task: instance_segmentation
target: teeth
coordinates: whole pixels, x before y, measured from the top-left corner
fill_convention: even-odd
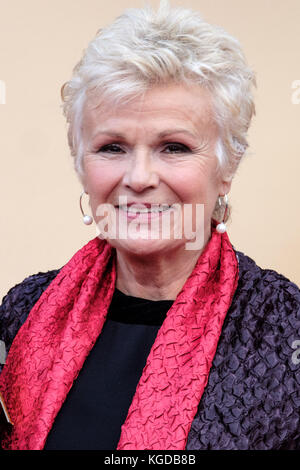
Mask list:
[[[150,208],[138,208],[123,206],[119,206],[119,208],[128,212],[136,214],[137,213],[156,213],[165,211],[169,209],[171,207],[169,206],[163,205],[165,206]]]

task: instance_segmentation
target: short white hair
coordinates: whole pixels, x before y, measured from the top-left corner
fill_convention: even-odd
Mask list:
[[[220,169],[229,174],[233,175],[248,146],[247,133],[255,109],[252,86],[256,86],[255,74],[248,65],[238,40],[233,37],[220,27],[205,22],[198,12],[180,7],[171,7],[167,0],[161,0],[158,10],[154,11],[148,3],[142,8],[129,8],[109,26],[99,30],[84,52],[83,57],[74,68],[72,78],[64,84],[61,90],[63,111],[69,125],[68,138],[71,153],[74,158],[75,168],[81,178],[83,174],[82,161],[84,152],[81,132],[83,109],[89,93],[98,93],[116,105],[123,103],[142,95],[150,88],[156,85],[172,83],[185,84],[194,83],[207,88],[211,93],[214,113],[220,136],[215,149]]]

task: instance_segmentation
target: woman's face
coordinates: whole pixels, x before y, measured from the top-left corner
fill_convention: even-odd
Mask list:
[[[217,160],[215,154],[215,147],[218,131],[213,118],[210,97],[208,91],[196,85],[186,87],[174,84],[151,89],[143,97],[117,109],[113,109],[108,103],[104,102],[99,105],[89,98],[84,109],[83,124],[84,158],[83,156],[84,187],[90,198],[90,204],[94,219],[98,223],[105,220],[110,226],[109,242],[117,249],[144,255],[182,248],[192,241],[183,224],[190,227],[190,233],[201,233],[204,245],[208,240],[211,232],[211,219],[218,196],[228,192],[231,185],[223,181],[217,172]],[[145,212],[137,215],[138,203]]]

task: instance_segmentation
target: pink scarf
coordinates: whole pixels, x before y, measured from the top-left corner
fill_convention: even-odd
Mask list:
[[[33,450],[42,450],[48,434],[58,413],[86,359],[101,332],[115,288],[116,274],[116,260],[115,251],[107,242],[96,237],[80,249],[62,269],[37,301],[13,342],[0,378],[0,389],[14,425],[11,433],[2,444],[6,449]],[[213,226],[211,237],[169,311],[158,333],[149,355],[122,429],[118,450],[181,450],[185,449],[188,434],[206,384],[226,314],[231,303],[238,281],[238,265],[234,251],[226,233],[220,235]]]

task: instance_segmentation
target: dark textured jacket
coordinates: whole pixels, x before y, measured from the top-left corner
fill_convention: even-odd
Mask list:
[[[187,443],[187,450],[220,449],[227,450],[236,449],[249,450],[300,449],[300,289],[285,277],[272,270],[259,268],[253,260],[239,251],[235,251],[239,262],[239,283],[225,320],[207,384],[191,427]],[[35,303],[60,270],[54,270],[33,275],[11,289],[4,298],[0,310],[0,360],[4,361],[4,348],[8,352],[14,338]]]

